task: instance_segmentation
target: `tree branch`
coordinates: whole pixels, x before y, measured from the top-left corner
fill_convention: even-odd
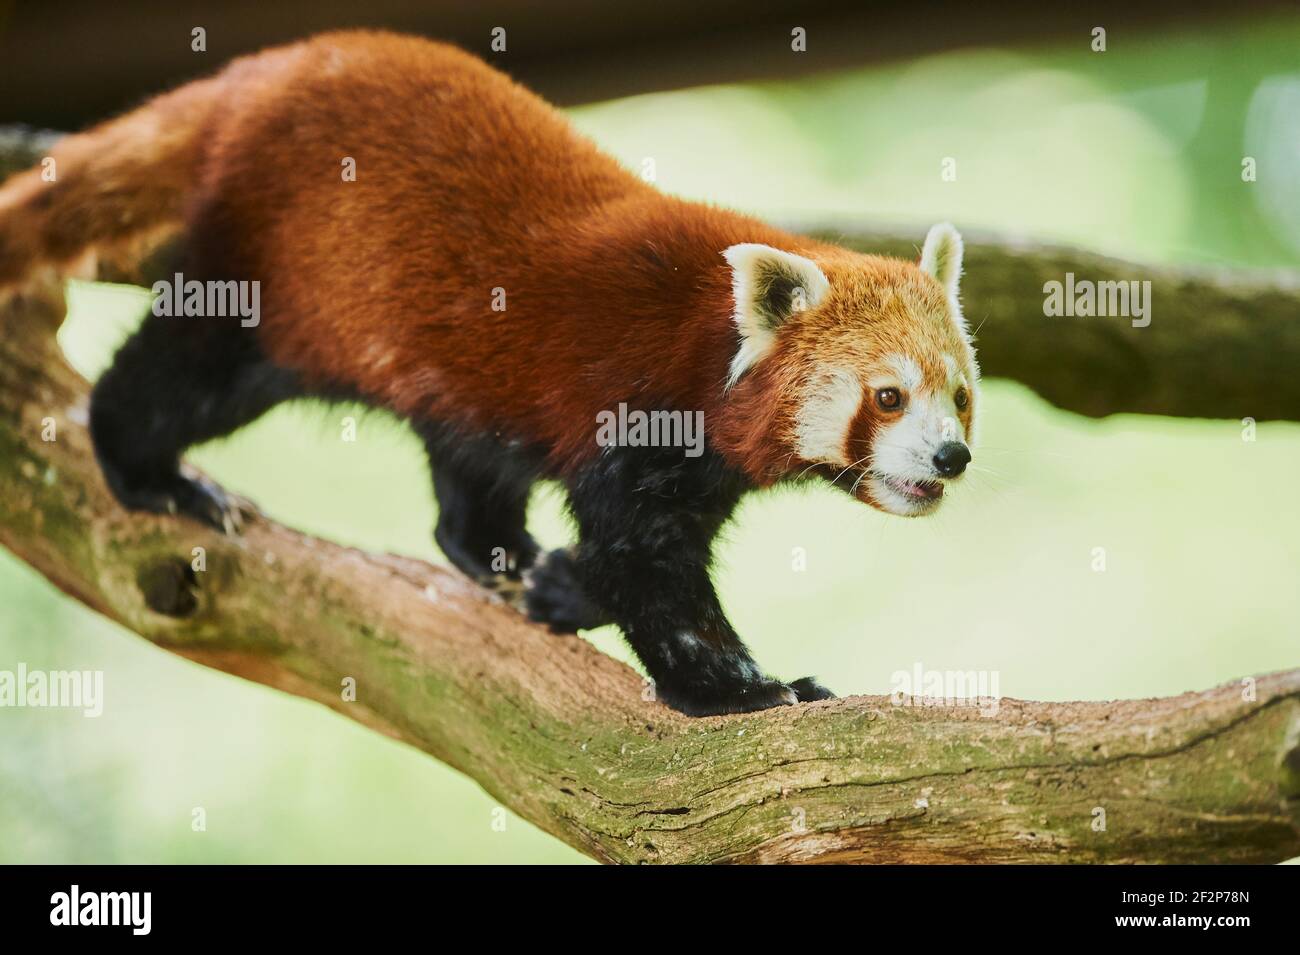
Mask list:
[[[161,647],[193,660],[318,702],[459,768],[517,813],[596,859],[613,862],[938,861],[1270,862],[1300,854],[1300,670],[1260,677],[1250,700],[1238,684],[1164,700],[1055,704],[1003,700],[995,717],[968,707],[894,707],[886,697],[859,697],[732,717],[690,720],[642,698],[638,675],[579,639],[550,636],[460,576],[414,560],[351,550],[257,519],[238,537],[225,537],[186,520],[124,513],[103,485],[85,430],[88,386],[63,358],[54,337],[64,313],[61,292],[53,286],[0,304],[0,542],[75,598]],[[206,548],[206,571],[191,570],[194,547]],[[343,702],[342,681],[356,680],[356,702]]]

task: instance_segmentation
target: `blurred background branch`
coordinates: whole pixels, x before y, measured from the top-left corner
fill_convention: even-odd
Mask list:
[[[45,156],[61,134],[51,130],[40,130],[22,125],[0,126],[0,181],[11,174],[34,166]]]
[[[1123,413],[1213,418],[1300,419],[1300,376],[1294,373],[1300,349],[1300,272],[1161,267],[1136,264],[1080,250],[967,235],[962,297],[971,329],[978,329],[977,348],[984,375],[1018,381],[1061,409],[1095,417]],[[1068,273],[1088,282],[1150,283],[1147,302],[1152,308],[1150,325],[1135,328],[1128,317],[1047,317],[1044,313],[1045,283],[1062,283]],[[835,232],[826,237],[857,249],[916,259],[920,251],[914,238]]]
[[[315,0],[309,5],[230,0],[201,10],[140,0],[65,0],[58,4],[0,2],[0,87],[9,96],[0,109],[0,121],[72,129],[133,106],[141,99],[207,72],[238,55],[328,29],[369,26],[423,34],[461,45],[488,59],[554,103],[568,105],[709,84],[747,82],[909,60],[965,48],[1041,44],[1082,37],[1099,24],[1115,34],[1179,29],[1295,9],[1289,0],[1093,0],[1084,8],[1022,0],[1003,0],[994,11],[973,3],[939,0],[902,5],[840,0],[727,0],[705,4],[689,0],[662,0],[644,5],[577,0],[540,4],[522,0],[425,0],[371,0],[360,8],[349,0]],[[813,55],[791,55],[790,30],[805,28]],[[495,27],[508,30],[505,52],[488,45]],[[206,51],[191,50],[191,29],[205,29]]]

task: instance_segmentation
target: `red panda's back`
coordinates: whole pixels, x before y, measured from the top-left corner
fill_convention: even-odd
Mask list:
[[[743,216],[661,195],[577,133],[561,113],[473,56],[442,44],[384,34],[334,33],[231,65],[231,107],[217,129],[191,235],[239,277],[261,279],[261,323],[256,333],[271,361],[332,385],[340,383],[401,414],[422,416],[551,448],[557,462],[591,453],[594,414],[630,397],[657,406],[714,409],[734,348],[729,275],[721,250],[742,240],[784,243],[790,238]]]
[[[232,96],[213,141],[194,234],[243,277],[268,277],[262,289],[263,338],[274,358],[343,381],[415,373],[417,361],[450,360],[455,335],[489,308],[493,288],[521,292],[519,276],[531,275],[555,251],[555,237],[581,229],[585,215],[614,199],[652,191],[574,130],[562,114],[479,59],[445,44],[384,33],[350,32],[323,35],[297,45],[236,61],[228,70]]]

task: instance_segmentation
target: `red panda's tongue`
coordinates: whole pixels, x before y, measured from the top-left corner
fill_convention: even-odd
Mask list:
[[[911,495],[928,499],[936,499],[942,496],[944,489],[942,483],[931,481],[925,482],[906,482],[903,486],[904,492]]]

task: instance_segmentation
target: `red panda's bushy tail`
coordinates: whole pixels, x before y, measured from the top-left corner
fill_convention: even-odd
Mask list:
[[[196,183],[202,168],[206,130],[224,82],[220,76],[191,83],[154,99],[133,112],[57,141],[46,158],[34,168],[12,175],[0,185],[0,288],[18,282],[42,267],[94,277],[93,256],[106,255],[120,266],[152,249],[181,226],[186,198]]]

